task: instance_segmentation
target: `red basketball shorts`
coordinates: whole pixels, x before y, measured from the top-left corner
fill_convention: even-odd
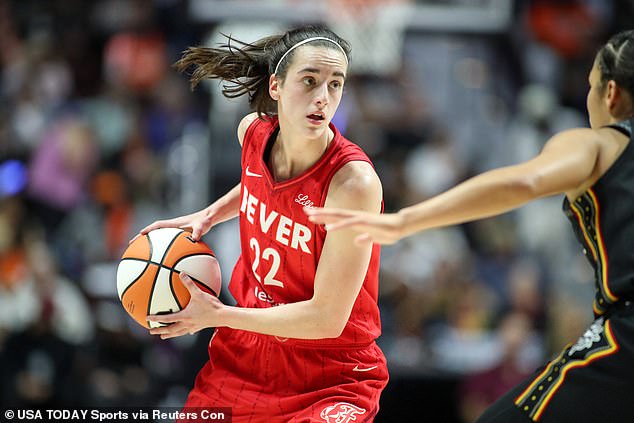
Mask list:
[[[189,394],[185,407],[231,407],[233,423],[248,422],[298,422],[357,423],[372,422],[379,409],[379,398],[388,381],[388,373],[384,355],[375,343],[366,346],[339,348],[319,348],[294,345],[292,341],[284,342],[274,337],[256,334],[249,332],[221,328],[216,330],[209,347],[210,359],[198,374],[193,390]]]

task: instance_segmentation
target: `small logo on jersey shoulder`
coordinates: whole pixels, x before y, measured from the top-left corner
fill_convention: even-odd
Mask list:
[[[314,202],[309,199],[307,195],[300,193],[294,201],[299,204],[306,207],[310,208],[314,207]]]
[[[572,357],[576,352],[580,352],[591,349],[594,345],[602,341],[604,329],[604,318],[600,318],[595,321],[585,333],[578,339],[577,343],[570,348],[567,354]]]
[[[262,174],[255,173],[251,171],[250,170],[248,165],[245,171],[246,176],[253,177],[262,177]]]
[[[321,418],[328,423],[349,423],[357,420],[357,415],[361,415],[365,414],[366,410],[352,404],[344,402],[339,402],[334,405],[325,407],[320,414]]]
[[[365,368],[361,367],[361,368],[357,365],[355,365],[355,366],[352,370],[356,372],[365,372],[373,370],[377,368],[379,367],[377,365],[370,367]]]

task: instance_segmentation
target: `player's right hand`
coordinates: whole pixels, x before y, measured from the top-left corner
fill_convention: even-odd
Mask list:
[[[212,221],[211,216],[204,210],[192,214],[165,220],[159,220],[154,222],[140,230],[139,233],[129,242],[132,243],[137,238],[146,234],[153,230],[161,228],[180,228],[191,232],[191,238],[195,241],[199,241],[202,235],[206,234],[212,228]]]

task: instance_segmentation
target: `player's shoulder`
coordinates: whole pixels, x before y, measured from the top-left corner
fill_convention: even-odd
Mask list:
[[[382,187],[381,182],[376,172],[371,164],[365,161],[355,160],[344,164],[334,175],[331,182],[327,201],[329,206],[334,207],[341,207],[361,209],[375,208],[376,204],[380,204],[382,197]]]
[[[545,150],[553,148],[580,149],[585,149],[598,150],[602,141],[609,136],[610,129],[602,128],[597,129],[587,128],[572,128],[558,132],[549,139],[545,146]]]
[[[598,142],[606,138],[612,138],[617,133],[622,132],[617,130],[611,125],[608,125],[597,128],[589,128],[579,127],[562,130],[552,137],[566,140],[570,142],[576,142],[580,141],[585,142]]]
[[[252,112],[243,117],[240,122],[237,130],[238,140],[241,146],[243,144],[244,138],[248,129],[253,123],[255,120],[259,119],[258,112]]]
[[[620,145],[629,137],[622,131],[611,126],[603,126],[598,128],[572,128],[561,131],[551,137],[545,145],[544,150],[557,149],[561,151],[567,151],[583,152],[594,155],[598,157],[603,152],[612,150],[615,145]]]

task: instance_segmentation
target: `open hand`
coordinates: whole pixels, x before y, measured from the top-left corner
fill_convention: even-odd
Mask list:
[[[195,284],[189,276],[181,272],[180,279],[191,295],[190,301],[186,307],[181,311],[169,314],[153,315],[146,316],[149,322],[165,323],[165,326],[150,329],[150,334],[155,335],[160,335],[161,339],[166,339],[188,334],[192,335],[205,328],[218,326],[218,313],[224,306],[220,300],[214,296],[203,291]]]
[[[355,242],[360,245],[367,243],[392,244],[401,239],[404,235],[402,228],[403,224],[401,216],[394,213],[382,214],[370,213],[361,211],[331,208],[304,208],[305,213],[309,216],[309,221],[320,224],[324,224],[327,231],[332,231],[347,228],[360,232],[361,234],[355,238]]]

